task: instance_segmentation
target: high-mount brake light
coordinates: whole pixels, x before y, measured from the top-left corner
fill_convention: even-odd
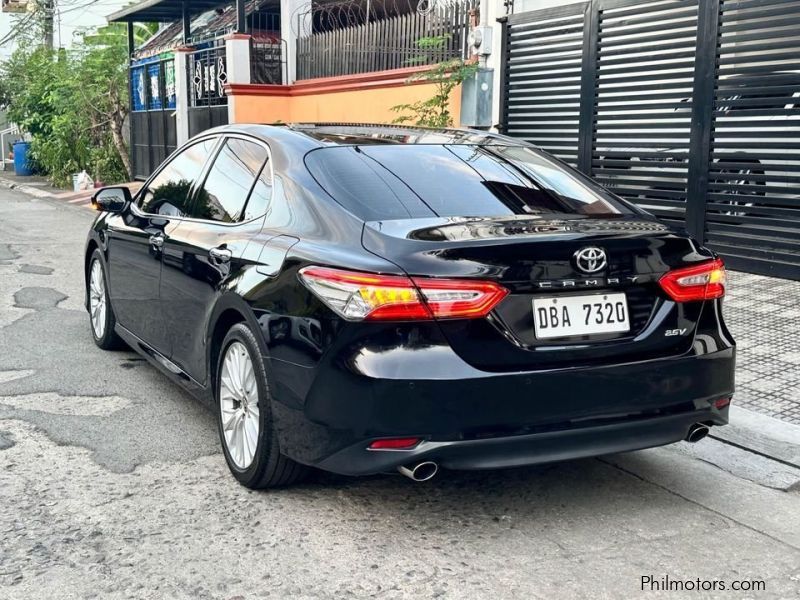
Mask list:
[[[302,282],[335,312],[348,320],[427,320],[435,318],[457,318],[468,319],[485,317],[508,294],[508,290],[498,284],[488,281],[424,278],[411,278],[404,276],[375,274],[324,267],[311,266],[301,269],[299,274]]]
[[[726,272],[723,261],[719,258],[711,261],[694,266],[672,270],[661,277],[659,284],[672,300],[679,303],[715,299],[725,296]]]

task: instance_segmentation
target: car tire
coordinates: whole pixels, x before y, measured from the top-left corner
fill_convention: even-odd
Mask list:
[[[309,468],[294,461],[281,453],[272,416],[272,401],[263,359],[255,336],[247,325],[240,323],[232,327],[223,340],[216,365],[215,398],[219,435],[225,459],[233,476],[244,486],[253,489],[287,486],[300,480]]]
[[[95,344],[103,350],[114,350],[124,348],[126,344],[115,331],[116,321],[108,292],[107,279],[107,272],[104,258],[99,249],[95,249],[90,259],[86,277],[86,290],[89,307],[90,327]]]

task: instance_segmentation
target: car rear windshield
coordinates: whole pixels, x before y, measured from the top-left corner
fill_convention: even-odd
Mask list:
[[[367,145],[324,148],[310,152],[305,159],[306,166],[317,181],[337,202],[365,221],[433,217],[500,217],[516,215],[563,214],[603,217],[635,213],[635,209],[584,176],[535,149],[521,146],[485,145]]]

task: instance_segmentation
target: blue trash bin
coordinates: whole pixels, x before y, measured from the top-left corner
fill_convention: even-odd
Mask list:
[[[16,175],[21,176],[30,176],[34,174],[33,171],[32,166],[28,159],[30,144],[29,142],[18,142],[13,145],[14,159],[14,166]]]

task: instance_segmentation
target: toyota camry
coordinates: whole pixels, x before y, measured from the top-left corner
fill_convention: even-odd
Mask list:
[[[387,126],[383,125],[232,125],[205,132],[174,152],[133,198],[126,187],[103,188],[93,199],[99,213],[89,233],[85,255],[86,304],[94,340],[101,349],[129,346],[214,409],[225,459],[236,480],[253,489],[297,482],[309,466],[353,476],[398,470],[416,481],[431,479],[439,469],[495,469],[634,450],[704,437],[711,426],[725,425],[734,386],[734,342],[721,317],[726,275],[722,260],[685,233],[664,224],[544,152],[519,140],[482,132]]]

